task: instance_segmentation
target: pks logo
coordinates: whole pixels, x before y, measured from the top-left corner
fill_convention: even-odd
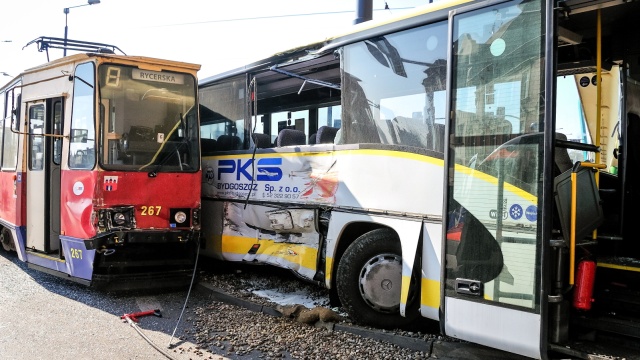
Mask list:
[[[218,160],[218,180],[220,180],[223,173],[231,174],[235,174],[236,180],[239,181],[243,175],[243,177],[250,181],[254,180],[259,181],[277,181],[282,179],[283,173],[279,166],[282,165],[282,158],[264,158],[257,161],[256,171],[257,175],[255,179],[252,179],[253,165],[254,159],[248,159],[244,164],[242,159],[232,160]]]

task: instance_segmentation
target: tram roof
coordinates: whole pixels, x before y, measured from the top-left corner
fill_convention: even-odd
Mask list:
[[[143,63],[151,66],[164,67],[162,66],[175,67],[196,71],[200,69],[201,65],[183,62],[140,56],[132,56],[97,53],[80,53],[60,58],[25,70],[21,74],[26,74],[58,66],[62,64],[80,62],[92,58],[112,59],[116,62],[121,63],[125,63],[129,62],[134,63]]]

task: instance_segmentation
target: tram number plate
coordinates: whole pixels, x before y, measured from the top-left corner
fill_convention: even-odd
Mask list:
[[[161,209],[163,207],[159,206],[141,206],[141,215],[144,216],[149,216],[160,215]]]
[[[71,256],[71,258],[78,259],[82,259],[82,249],[70,248]]]

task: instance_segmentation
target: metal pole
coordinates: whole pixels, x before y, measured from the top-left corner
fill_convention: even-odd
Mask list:
[[[64,40],[64,45],[63,56],[66,56],[67,52],[67,45],[68,27],[67,21],[69,10],[69,8],[64,8],[65,20]]]
[[[372,0],[357,0],[356,7],[356,19],[354,20],[354,24],[358,24],[367,21],[372,20],[372,13],[373,11]]]

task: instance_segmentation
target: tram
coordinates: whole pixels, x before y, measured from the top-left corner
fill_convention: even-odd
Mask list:
[[[33,41],[42,51],[62,46],[79,52],[24,71],[0,89],[0,242],[5,250],[14,251],[29,267],[95,287],[114,290],[179,287],[189,284],[196,258],[200,225],[200,183],[199,120],[197,108],[197,73],[199,65],[136,56],[116,55],[118,48],[112,45],[64,39],[42,37]]]

